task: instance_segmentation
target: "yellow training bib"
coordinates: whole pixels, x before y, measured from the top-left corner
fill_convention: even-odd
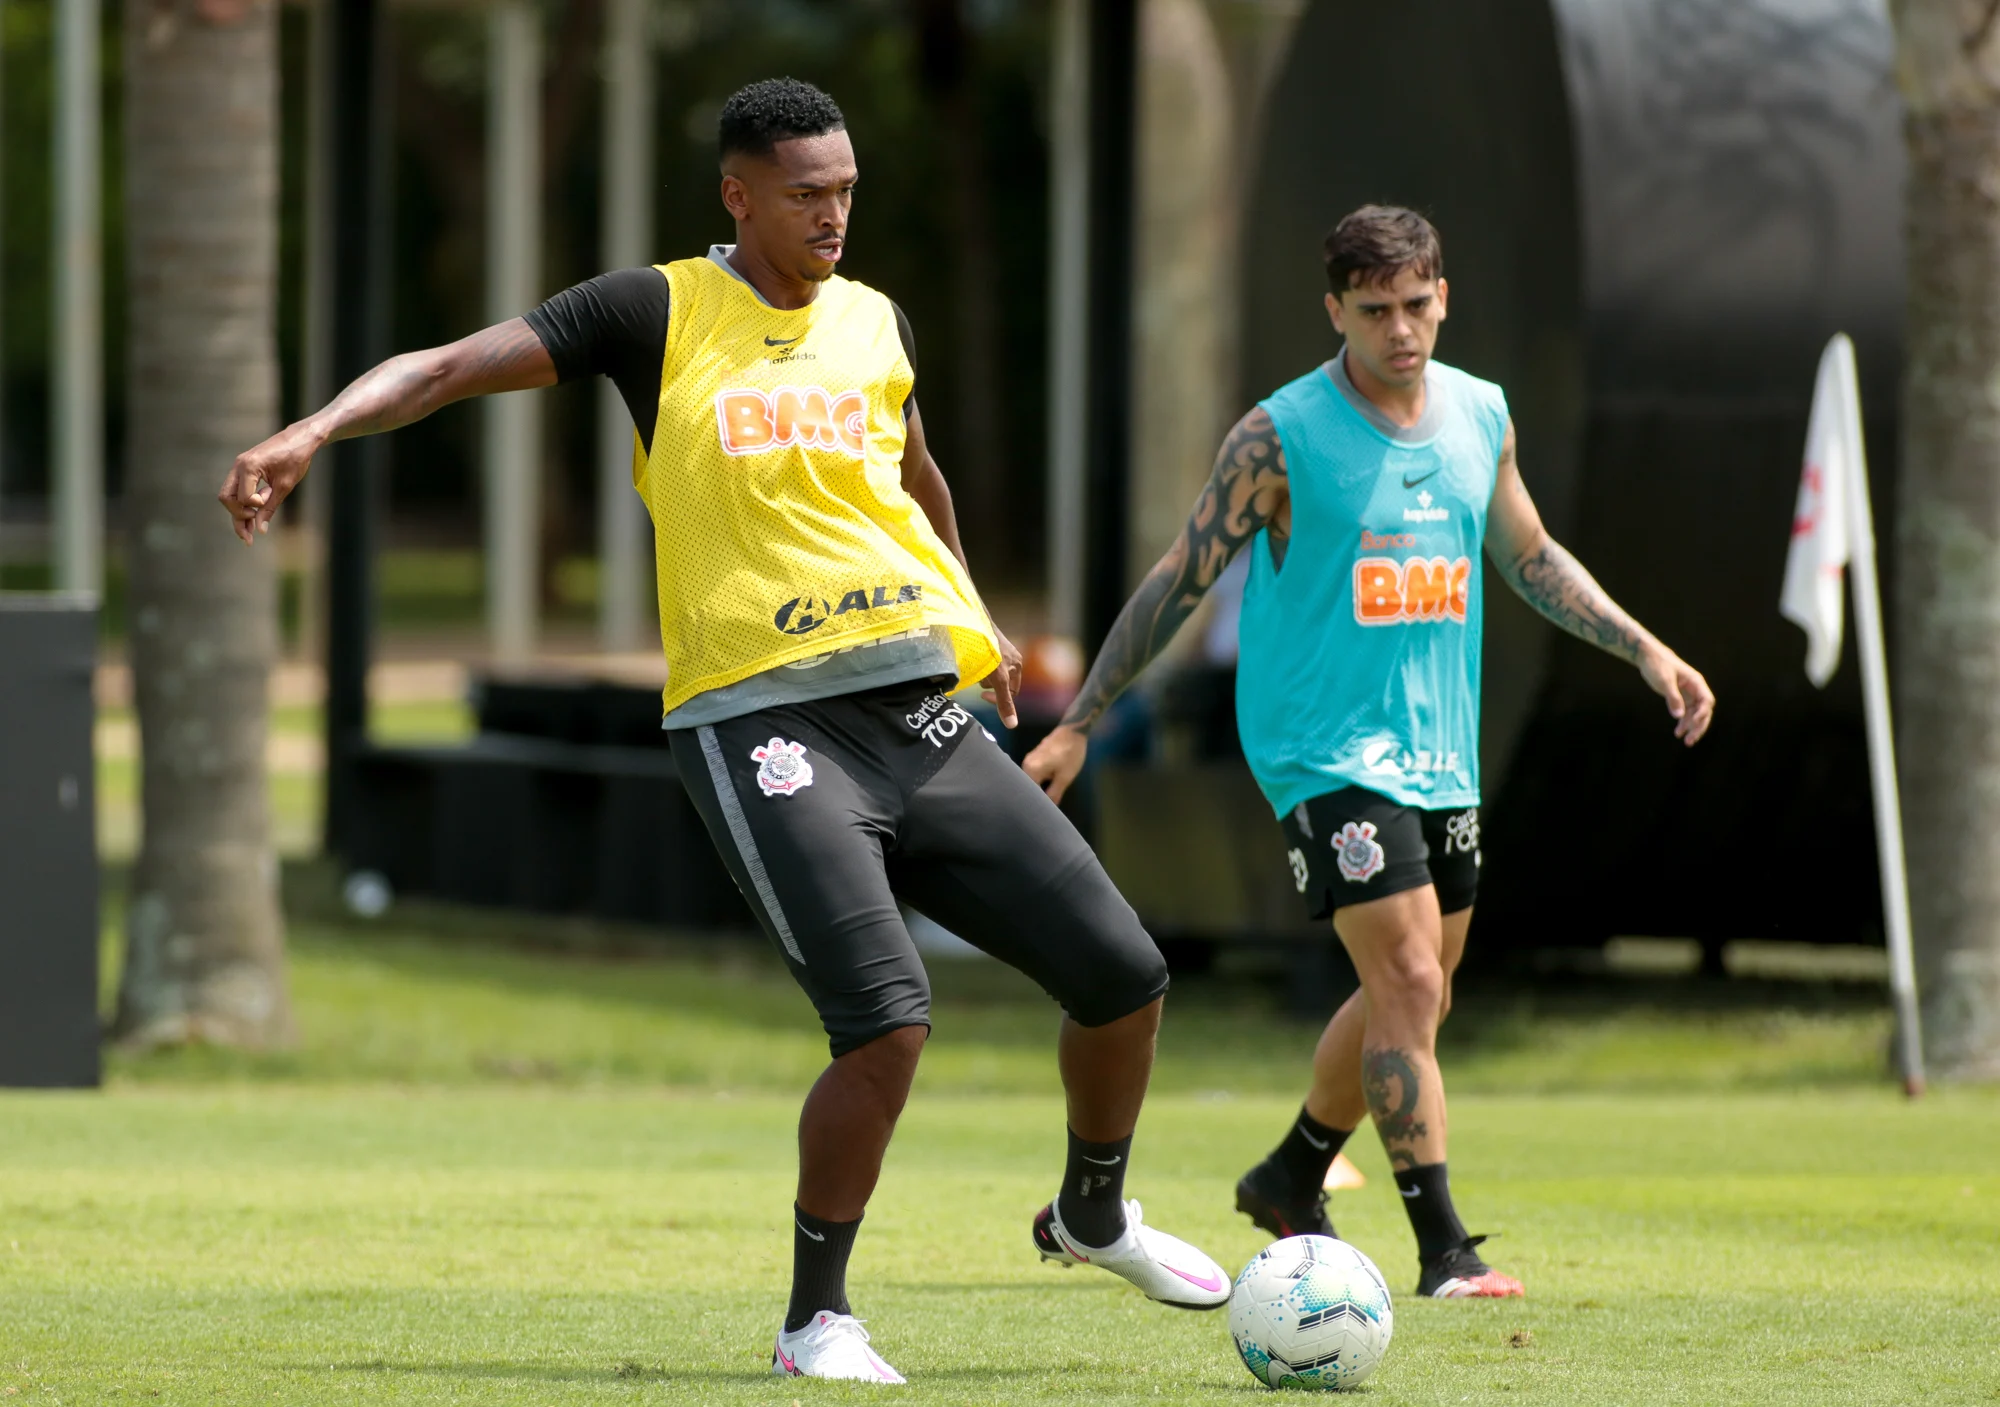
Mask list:
[[[663,708],[669,713],[692,697],[793,661],[928,625],[950,632],[962,685],[983,678],[999,665],[997,642],[969,579],[900,482],[905,428],[901,409],[915,382],[886,296],[836,276],[805,309],[777,310],[706,257],[659,266],[670,287],[670,323],[650,457],[635,463],[635,482],[654,523],[660,621],[669,670]]]

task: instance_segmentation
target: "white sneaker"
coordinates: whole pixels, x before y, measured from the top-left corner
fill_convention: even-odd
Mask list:
[[[1090,1248],[1075,1240],[1062,1225],[1057,1202],[1050,1202],[1033,1220],[1033,1241],[1044,1260],[1067,1266],[1079,1264],[1096,1265],[1126,1279],[1154,1300],[1180,1308],[1207,1310],[1221,1307],[1230,1299],[1231,1279],[1218,1264],[1199,1249],[1175,1237],[1143,1224],[1139,1201],[1125,1202],[1126,1229],[1110,1247]]]
[[[822,1310],[806,1325],[794,1332],[779,1330],[771,1362],[774,1375],[857,1380],[901,1385],[907,1381],[868,1346],[870,1337],[862,1322],[855,1317]]]

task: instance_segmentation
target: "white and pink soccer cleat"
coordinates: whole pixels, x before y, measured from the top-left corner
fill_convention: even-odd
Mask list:
[[[869,1347],[869,1336],[861,1321],[851,1316],[822,1311],[796,1332],[779,1331],[773,1351],[772,1372],[783,1376],[854,1380],[887,1384],[904,1384],[907,1380]]]
[[[1178,1238],[1143,1224],[1139,1201],[1125,1202],[1126,1229],[1110,1247],[1094,1248],[1079,1244],[1063,1227],[1056,1202],[1051,1202],[1034,1217],[1032,1240],[1044,1259],[1066,1266],[1082,1264],[1103,1268],[1129,1281],[1150,1298],[1175,1307],[1199,1310],[1218,1309],[1227,1303],[1231,1289],[1231,1278],[1205,1253]]]

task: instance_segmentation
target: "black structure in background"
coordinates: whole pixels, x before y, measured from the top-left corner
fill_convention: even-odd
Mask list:
[[[1475,954],[1513,946],[1589,943],[1617,933],[1879,942],[1879,900],[1857,672],[1851,656],[1824,693],[1805,681],[1803,635],[1776,613],[1815,367],[1828,336],[1846,330],[1859,350],[1880,543],[1891,548],[1902,302],[1901,136],[1887,17],[1863,0],[1798,9],[1772,0],[1634,0],[1614,7],[1545,0],[1314,0],[1270,101],[1250,226],[1244,353],[1248,399],[1329,357],[1318,242],[1334,218],[1366,200],[1388,200],[1426,210],[1441,228],[1452,295],[1440,357],[1506,386],[1519,428],[1522,471],[1552,528],[1625,606],[1708,675],[1721,701],[1712,735],[1691,753],[1673,742],[1662,707],[1626,666],[1540,623],[1489,572],[1484,786],[1486,855]],[[1404,74],[1342,62],[1355,52],[1424,52],[1423,91],[1413,100]]]
[[[98,612],[92,597],[0,594],[0,600],[0,794],[0,1087],[87,1087],[100,1083],[98,996],[98,876],[94,812],[93,681]]]
[[[332,79],[328,127],[331,205],[333,219],[332,364],[334,384],[344,386],[380,360],[385,351],[389,181],[386,63],[386,19],[377,0],[329,0]],[[373,567],[376,516],[385,447],[380,436],[338,441],[323,453],[316,472],[332,474],[327,545],[328,608],[325,724],[327,757],[324,834],[328,851],[347,856],[355,842],[358,822],[354,763],[366,743],[368,673],[374,612]]]
[[[1089,100],[1088,302],[1085,496],[1087,556],[1084,575],[1083,646],[1094,657],[1126,600],[1125,550],[1128,516],[1132,353],[1138,0],[1087,0]]]

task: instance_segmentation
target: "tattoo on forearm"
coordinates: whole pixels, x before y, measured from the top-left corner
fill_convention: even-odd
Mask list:
[[[1571,554],[1555,542],[1545,539],[1540,546],[1502,570],[1511,587],[1540,614],[1563,630],[1628,661],[1636,662],[1646,637],[1641,628],[1611,598]]]
[[[1282,562],[1283,548],[1274,520],[1286,500],[1287,483],[1281,443],[1267,412],[1260,407],[1240,421],[1224,442],[1211,475],[1179,536],[1134,592],[1111,629],[1063,723],[1087,733],[1113,701],[1166,646],[1237,552],[1266,527],[1273,529],[1273,556]]]
[[[1379,1136],[1393,1163],[1399,1166],[1414,1165],[1414,1144],[1427,1135],[1427,1125],[1414,1116],[1421,1094],[1419,1077],[1410,1056],[1399,1048],[1380,1047],[1364,1052],[1363,1073],[1364,1095]]]

